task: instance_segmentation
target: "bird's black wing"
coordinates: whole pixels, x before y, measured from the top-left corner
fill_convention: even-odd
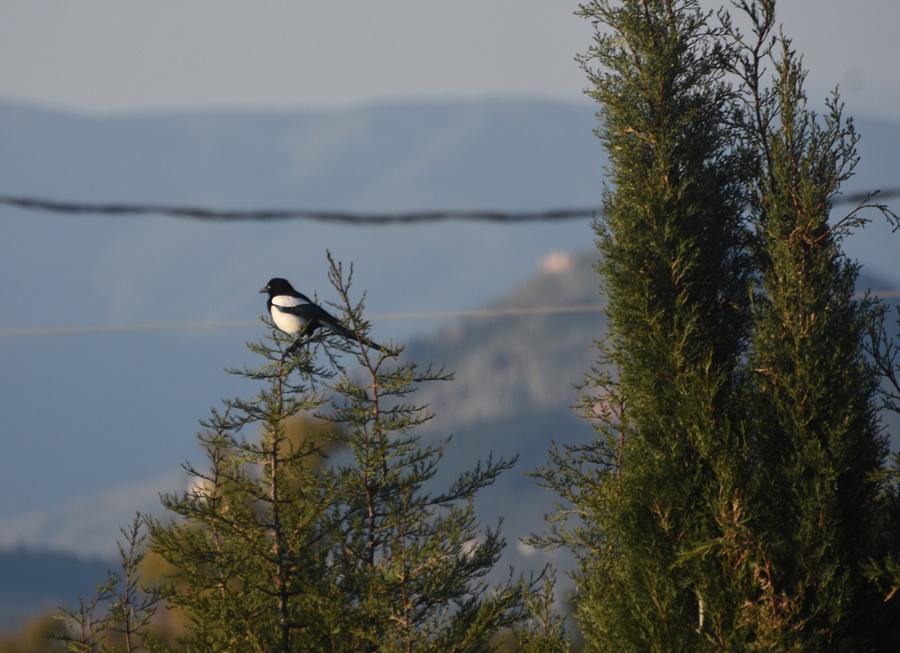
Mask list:
[[[357,341],[357,334],[343,326],[333,315],[315,303],[300,303],[293,306],[282,306],[273,304],[273,307],[284,313],[292,314],[308,321],[306,332],[309,336],[318,326],[322,326],[351,341]],[[368,339],[362,338],[363,343],[381,352],[381,347]]]

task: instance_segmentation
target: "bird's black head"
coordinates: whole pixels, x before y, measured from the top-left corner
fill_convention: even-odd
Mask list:
[[[260,293],[267,293],[272,297],[280,295],[295,295],[296,292],[288,281],[282,278],[271,278],[266,286],[259,290]]]

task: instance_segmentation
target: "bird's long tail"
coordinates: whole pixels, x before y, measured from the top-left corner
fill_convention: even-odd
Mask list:
[[[330,322],[325,324],[325,326],[335,333],[353,342],[357,341],[357,334],[337,322]],[[383,351],[382,347],[376,343],[364,337],[360,337],[361,342],[367,346],[380,352]]]

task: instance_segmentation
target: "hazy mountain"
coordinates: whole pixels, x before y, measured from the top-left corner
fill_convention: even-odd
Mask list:
[[[105,581],[109,565],[103,560],[82,558],[69,554],[20,550],[0,552],[0,633],[7,629],[21,624],[41,612],[55,613],[59,607],[72,607],[76,605],[79,597],[88,598],[93,592],[96,584]]]
[[[596,203],[603,156],[592,133],[592,106],[541,102],[450,103],[398,104],[332,112],[146,115],[98,118],[20,106],[0,105],[0,194],[80,200],[212,205],[225,208],[302,207],[380,212],[439,208],[535,209]],[[476,308],[528,276],[546,250],[580,248],[591,239],[587,221],[526,225],[447,223],[400,227],[360,228],[298,221],[228,224],[149,217],[111,217],[56,215],[0,207],[0,294],[4,302],[0,330],[47,327],[253,321],[264,312],[264,299],[256,292],[271,276],[285,276],[306,293],[332,299],[326,277],[325,249],[355,268],[353,292],[367,294],[368,311],[372,316]],[[239,327],[104,333],[0,336],[0,404],[6,448],[0,467],[0,521],[56,509],[61,503],[155,478],[196,453],[193,435],[210,404],[248,389],[222,373],[223,367],[242,364],[248,356],[242,342],[262,336],[262,325]],[[375,338],[404,342],[439,325],[440,321],[375,319]]]
[[[500,568],[513,565],[520,571],[540,568],[549,558],[565,568],[569,561],[564,553],[537,552],[522,545],[518,539],[544,528],[543,514],[553,511],[554,496],[536,487],[525,474],[545,463],[552,443],[563,445],[589,440],[592,428],[570,408],[578,399],[575,387],[597,359],[593,342],[605,332],[598,275],[594,269],[596,252],[579,254],[555,253],[544,260],[541,271],[474,315],[456,320],[452,325],[410,343],[403,356],[421,364],[434,363],[454,372],[455,380],[424,385],[410,399],[418,404],[428,404],[437,416],[420,432],[425,439],[452,436],[436,481],[444,481],[490,455],[519,458],[518,464],[478,497],[477,507],[484,524],[494,525],[501,517],[508,547]],[[187,480],[182,471],[174,470],[163,476],[106,490],[85,499],[73,500],[0,523],[0,549],[27,543],[88,556],[101,553],[112,560],[118,528],[131,520],[136,510],[162,516],[157,492],[182,489]],[[59,582],[47,585],[46,593],[31,581],[39,576],[27,572],[4,576],[1,565],[26,554],[21,549],[12,558],[0,556],[0,619],[23,614],[15,611],[17,590],[27,594],[29,611],[47,606],[63,589],[81,587],[82,572],[95,573],[95,580],[103,580],[105,567],[100,563],[85,565],[76,558],[70,559],[71,569],[58,567],[65,557],[46,558],[58,570]],[[886,288],[886,281],[865,274],[860,280],[860,288]],[[41,559],[34,553],[33,565]]]
[[[552,442],[562,445],[586,440],[593,434],[589,424],[579,418],[572,406],[579,400],[576,388],[597,359],[593,344],[605,331],[605,317],[601,310],[598,274],[593,270],[596,255],[591,252],[582,255],[557,253],[546,258],[540,272],[485,308],[484,315],[467,318],[411,344],[404,354],[411,360],[444,364],[454,375],[453,382],[436,382],[420,387],[413,400],[430,406],[437,416],[424,432],[453,436],[444,461],[444,476],[469,467],[489,453],[508,458],[519,455],[518,464],[481,497],[481,514],[487,519],[504,518],[504,531],[512,541],[542,528],[542,515],[552,509],[554,498],[536,487],[525,475],[545,463]]]
[[[285,276],[306,293],[332,298],[326,279],[325,249],[355,268],[353,293],[365,295],[374,338],[409,344],[408,356],[448,366],[457,380],[422,389],[418,396],[437,411],[433,433],[454,435],[446,460],[467,464],[493,450],[504,457],[521,453],[520,463],[485,500],[485,514],[505,514],[510,537],[533,527],[552,500],[533,491],[522,473],[543,462],[550,440],[582,439],[590,430],[573,416],[574,388],[595,358],[590,346],[604,325],[601,312],[543,313],[544,308],[600,303],[589,259],[559,257],[536,277],[537,264],[551,253],[588,250],[594,238],[587,220],[522,225],[453,223],[361,228],[299,221],[227,224],[163,218],[54,215],[0,207],[0,429],[4,450],[0,462],[0,547],[23,546],[110,553],[119,528],[135,510],[155,506],[155,491],[178,489],[180,462],[199,457],[194,437],[200,419],[224,397],[252,394],[254,390],[221,370],[253,361],[242,343],[266,334],[254,321],[263,312],[264,298],[256,292],[271,276]],[[592,104],[525,101],[390,104],[335,112],[154,114],[100,118],[17,105],[0,105],[0,194],[68,200],[208,205],[225,208],[321,208],[374,212],[431,209],[534,210],[599,204],[604,158],[594,128]],[[862,163],[847,190],[898,187],[900,125],[860,120]],[[882,279],[877,288],[900,287],[895,240],[875,225],[848,242],[848,251]],[[399,314],[478,308],[534,308],[534,315],[432,320],[394,319]],[[105,326],[145,325],[142,331],[29,332],[32,327]],[[204,328],[162,329],[153,324],[213,322]]]
[[[582,255],[555,253],[545,259],[541,272],[486,308],[483,317],[473,317],[456,323],[412,344],[407,353],[412,360],[441,360],[456,375],[456,381],[448,384],[435,384],[422,390],[419,395],[439,413],[453,415],[454,424],[462,427],[530,412],[564,409],[573,403],[573,385],[589,369],[592,355],[589,346],[605,329],[605,317],[601,310],[599,279],[593,268],[597,256],[592,253]]]
[[[591,432],[570,407],[576,402],[576,385],[595,360],[591,345],[604,328],[596,274],[592,269],[592,254],[579,256],[557,253],[548,259],[554,267],[541,271],[500,300],[485,307],[482,316],[462,318],[437,333],[411,342],[403,357],[425,364],[443,365],[456,376],[454,381],[433,383],[420,387],[413,400],[430,406],[437,416],[423,432],[429,437],[453,435],[444,467],[449,475],[491,452],[510,458],[520,454],[520,462],[495,493],[502,504],[507,486],[531,492],[531,484],[522,474],[542,464],[551,441],[568,442],[587,437]],[[118,485],[83,498],[74,498],[0,522],[0,548],[32,544],[85,554],[114,552],[118,526],[127,522],[136,511],[149,512],[158,506],[157,493],[182,488],[186,478],[175,469],[162,476]],[[521,533],[535,527],[533,519],[529,518]],[[521,515],[510,515],[510,520],[518,520]],[[573,306],[581,311],[568,312]]]
[[[588,438],[592,430],[568,408],[576,399],[572,384],[578,382],[593,360],[590,344],[604,326],[595,273],[591,270],[592,255],[578,256],[558,253],[548,258],[542,271],[485,309],[486,316],[462,319],[434,335],[412,342],[404,355],[422,363],[444,364],[457,375],[455,380],[422,386],[413,399],[418,403],[427,404],[438,414],[422,437],[452,437],[441,467],[438,483],[492,454],[509,458],[520,455],[519,464],[479,498],[478,509],[485,523],[492,526],[502,516],[509,545],[502,569],[512,563],[520,570],[541,566],[550,557],[560,560],[560,554],[539,554],[522,546],[517,539],[542,527],[542,514],[552,509],[553,497],[535,487],[524,474],[544,462],[551,442],[568,443]],[[0,548],[39,543],[42,547],[87,556],[102,554],[112,561],[119,527],[129,522],[137,510],[161,516],[157,493],[182,488],[187,478],[179,471],[143,482],[128,484],[0,522]],[[59,588],[81,587],[82,558],[72,558],[72,571],[58,571],[68,584],[34,587],[35,574],[0,575],[0,619],[23,616],[14,598],[19,590],[29,598],[21,604],[26,613],[59,602]],[[88,567],[98,582],[105,577],[105,567],[99,563]],[[555,313],[547,309],[574,307],[594,310]],[[536,313],[490,317],[492,313],[531,311]],[[49,556],[48,564],[57,565],[61,557]]]
[[[238,114],[197,113],[96,118],[0,104],[0,194],[89,201],[200,205],[227,208],[303,208],[377,212],[441,209],[536,210],[546,208],[597,205],[604,156],[592,133],[593,109],[589,103],[564,104],[533,101],[386,105],[346,111]],[[4,314],[2,328],[113,323],[155,323],[256,317],[259,310],[252,293],[273,275],[287,276],[308,291],[326,292],[325,250],[357,265],[360,281],[377,313],[475,307],[521,280],[548,249],[582,247],[590,238],[587,221],[515,226],[451,223],[397,227],[359,228],[310,222],[220,224],[152,217],[59,216],[0,207],[0,218],[5,226],[0,263],[0,291],[13,310]],[[416,325],[395,324],[397,338],[416,330]],[[37,300],[44,293],[53,293],[53,303]]]

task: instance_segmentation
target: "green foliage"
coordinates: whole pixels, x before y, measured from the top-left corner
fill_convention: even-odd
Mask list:
[[[515,462],[489,459],[460,475],[444,490],[437,489],[434,478],[447,440],[424,445],[414,430],[433,415],[409,400],[420,383],[451,379],[442,370],[420,369],[414,362],[393,363],[396,351],[374,357],[363,343],[355,352],[347,342],[317,339],[303,348],[275,330],[263,342],[247,345],[265,360],[259,367],[232,371],[262,386],[253,400],[231,399],[223,412],[214,411],[200,442],[206,452],[208,469],[185,466],[195,483],[187,493],[163,496],[163,504],[179,519],[151,522],[152,548],[177,569],[164,592],[169,603],[189,614],[190,626],[186,644],[191,650],[304,651],[461,651],[487,648],[490,635],[519,618],[520,587],[510,579],[491,588],[484,579],[496,563],[505,544],[497,529],[482,529],[473,515],[473,497]],[[361,306],[349,304],[350,275],[345,279],[341,266],[331,260],[330,277],[341,303],[333,305],[355,332],[366,335]],[[333,426],[322,439],[289,437],[286,419],[311,414]],[[325,444],[330,445],[334,460],[322,465]],[[260,437],[243,434],[252,427],[260,427]]]
[[[884,610],[883,598],[864,576],[867,558],[878,553],[882,488],[873,475],[884,465],[888,444],[879,424],[877,400],[880,378],[866,351],[866,338],[880,311],[872,298],[854,296],[859,266],[842,254],[841,241],[866,222],[860,212],[868,203],[835,220],[831,216],[831,202],[858,163],[857,136],[852,120],[846,119],[836,91],[826,102],[827,113],[821,117],[807,109],[802,63],[785,37],[772,38],[774,3],[765,2],[747,6],[755,32],[750,41],[767,45],[739,50],[740,71],[758,69],[760,59],[771,62],[774,74],[771,88],[761,89],[759,75],[744,75],[748,141],[754,148],[756,168],[750,217],[755,235],[753,251],[760,285],[753,302],[754,336],[749,358],[748,401],[753,407],[751,432],[758,490],[753,497],[755,554],[745,561],[763,571],[746,616],[761,649],[777,645],[784,650],[874,650],[896,616]]]
[[[153,647],[155,640],[150,633],[150,625],[160,603],[161,596],[158,590],[145,586],[141,581],[138,567],[145,556],[144,543],[147,537],[143,532],[144,519],[139,513],[128,527],[121,529],[126,541],[118,543],[121,573],[110,571],[105,583],[98,585],[95,594],[88,599],[79,599],[78,609],[63,609],[59,619],[65,624],[62,632],[53,634],[54,638],[63,644],[62,650],[78,653],[125,653]]]
[[[565,620],[554,606],[556,579],[556,572],[551,566],[544,570],[542,583],[538,584],[534,582],[523,584],[525,620],[515,628],[515,637],[520,653],[565,653],[570,650],[570,636],[565,627]]]
[[[874,208],[895,219],[886,207],[866,201],[841,219],[830,219],[831,202],[855,167],[857,135],[834,94],[823,119],[806,109],[803,69],[787,38],[774,35],[774,0],[734,2],[752,28],[746,37],[725,10],[716,25],[695,0],[596,0],[581,6],[581,14],[599,25],[595,43],[582,61],[602,110],[597,133],[609,153],[609,183],[597,227],[600,271],[608,298],[609,336],[600,343],[599,366],[585,383],[582,411],[597,427],[596,441],[558,451],[535,477],[562,498],[542,544],[567,547],[578,557],[578,621],[594,650],[627,651],[775,650],[880,651],[897,638],[896,571],[897,499],[883,474],[887,444],[878,420],[879,373],[892,368],[890,338],[872,336],[881,308],[871,299],[854,297],[858,266],[843,255],[840,242],[865,223],[863,209]],[[763,78],[768,67],[775,74],[770,87]]]
[[[602,343],[600,364],[608,371],[590,377],[583,411],[595,422],[599,438],[591,444],[550,455],[552,463],[538,473],[539,480],[571,502],[580,524],[556,524],[547,543],[571,547],[579,559],[579,625],[598,650],[696,650],[722,641],[709,642],[705,631],[733,621],[737,606],[720,587],[725,583],[718,562],[691,553],[718,532],[711,508],[722,496],[712,489],[736,482],[723,445],[741,446],[732,429],[737,362],[745,344],[748,271],[742,218],[744,160],[727,121],[736,99],[722,80],[721,62],[726,55],[696,2],[598,2],[582,5],[582,16],[607,25],[583,61],[592,83],[591,95],[604,106],[598,134],[609,152],[611,189],[604,193],[603,216],[597,223],[601,273],[608,298],[609,338]]]

